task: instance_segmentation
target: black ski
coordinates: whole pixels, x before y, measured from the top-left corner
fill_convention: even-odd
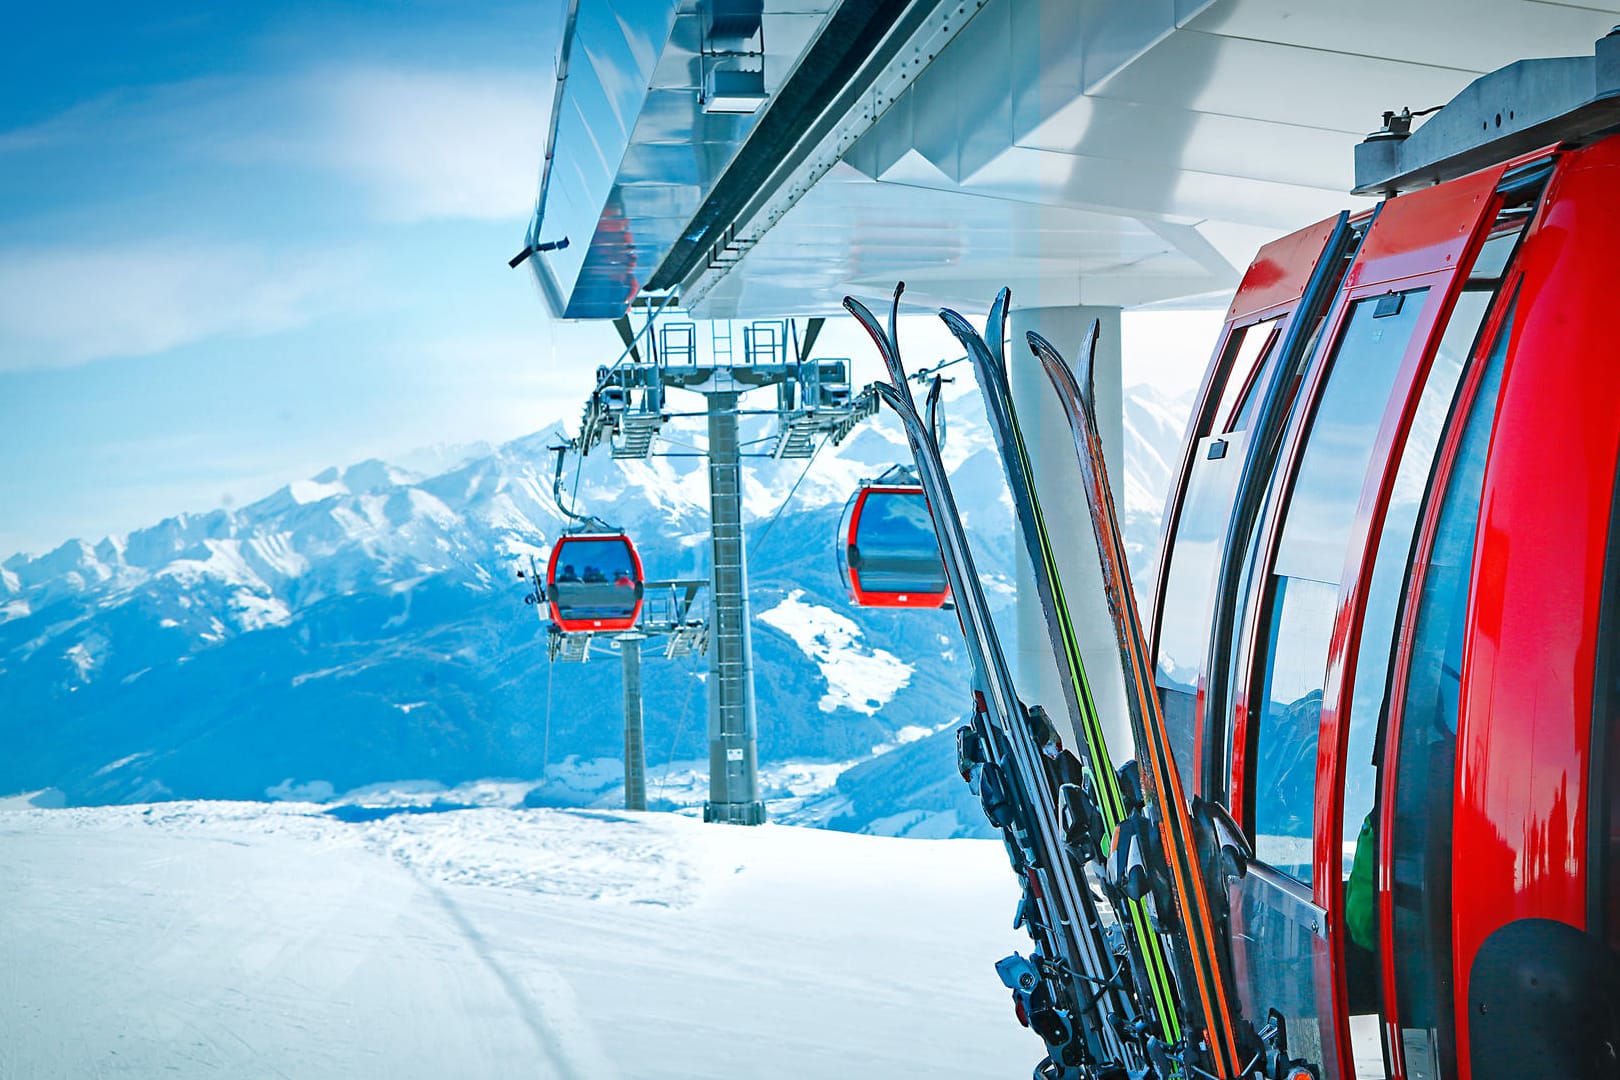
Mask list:
[[[1147,817],[1120,830],[1115,857],[1123,864],[1166,867],[1179,923],[1179,938],[1187,972],[1183,988],[1185,998],[1199,1009],[1208,1064],[1199,1067],[1219,1077],[1238,1077],[1248,1069],[1240,1034],[1241,1012],[1229,986],[1218,929],[1218,901],[1205,874],[1200,848],[1154,687],[1150,656],[1131,584],[1094,412],[1090,381],[1097,333],[1095,325],[1081,359],[1083,375],[1078,379],[1049,342],[1033,331],[1026,337],[1064,407],[1080,468],[1126,681],[1132,732],[1144,763],[1139,782]],[[1219,849],[1230,846],[1239,857],[1244,846],[1240,837],[1224,830],[1205,828],[1206,839]]]
[[[1099,815],[1105,836],[1112,839],[1128,813],[1081,654],[1079,638],[1053,548],[1008,379],[1003,343],[1011,292],[1003,288],[991,306],[983,337],[959,313],[945,308],[939,315],[966,350],[974,368],[1003,465],[1025,548],[1030,560],[1053,652],[1057,660],[1072,728],[1082,739],[1076,751],[1088,770],[1090,783],[1067,793],[1071,802],[1084,799],[1086,811]],[[1176,1052],[1183,1028],[1169,963],[1143,898],[1127,896],[1121,887],[1108,888],[1121,923],[1127,928],[1139,1001],[1151,1007],[1158,1029],[1147,1032],[1164,1044],[1154,1050]]]
[[[1049,1048],[1038,1074],[1055,1078],[1079,1078],[1141,1070],[1142,1059],[1116,1029],[1112,1018],[1132,1012],[1121,985],[1122,963],[1115,959],[1090,889],[1066,855],[1054,792],[1059,787],[1041,747],[1049,740],[1050,724],[1019,700],[983,591],[936,442],[917,410],[898,350],[897,314],[902,285],[896,289],[887,332],[865,306],[846,296],[845,306],[869,332],[887,366],[893,384],[875,388],[902,420],[928,501],[967,647],[973,659],[976,686],[973,721],[958,734],[963,775],[973,780],[992,821],[1004,830],[1014,868],[1025,876],[1026,890],[1019,916],[1039,945],[1029,960],[1015,955],[998,964],[998,972],[1014,993],[1022,1018],[1037,1030]]]

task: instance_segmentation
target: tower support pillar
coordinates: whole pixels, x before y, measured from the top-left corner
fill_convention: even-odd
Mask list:
[[[704,821],[751,825],[764,823],[765,810],[759,794],[756,724],[741,496],[741,465],[737,410],[740,394],[734,391],[708,392],[709,473],[711,510],[711,628],[709,696],[710,796],[704,808]]]
[[[641,643],[645,636],[635,631],[619,635],[623,678],[625,809],[635,811],[647,810],[646,793],[644,735],[641,684]]]
[[[1065,582],[1089,682],[1112,758],[1117,766],[1134,755],[1128,727],[1124,676],[1105,593],[1071,432],[1064,413],[1040,367],[1029,354],[1025,333],[1033,329],[1048,339],[1073,366],[1093,320],[1101,322],[1093,376],[1096,413],[1114,498],[1124,500],[1122,361],[1119,307],[1072,306],[1013,309],[1010,320],[1009,380],[1032,465],[1048,532]],[[1028,556],[1019,544],[1016,556],[1016,679],[1026,702],[1043,704],[1054,719],[1064,716],[1064,692]],[[1065,746],[1084,745],[1079,732],[1064,730]]]

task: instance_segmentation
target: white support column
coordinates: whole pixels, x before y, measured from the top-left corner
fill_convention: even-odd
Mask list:
[[[1097,413],[1112,485],[1123,485],[1123,406],[1121,384],[1122,359],[1119,308],[1090,306],[1023,308],[1013,307],[1008,352],[1011,389],[1033,465],[1047,527],[1069,595],[1086,670],[1115,766],[1134,757],[1125,705],[1125,684],[1069,426],[1046,378],[1025,344],[1025,332],[1033,329],[1047,337],[1072,364],[1093,320],[1102,323],[1094,372]],[[1015,678],[1027,703],[1044,705],[1052,719],[1067,730],[1062,686],[1030,564],[1019,543],[1017,565],[1017,657]],[[1079,734],[1069,729],[1064,735],[1065,746],[1078,746]]]

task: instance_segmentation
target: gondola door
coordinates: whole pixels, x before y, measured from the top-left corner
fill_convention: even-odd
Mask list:
[[[1386,1064],[1379,1037],[1378,963],[1366,926],[1346,917],[1354,899],[1358,916],[1368,905],[1365,852],[1354,882],[1367,798],[1377,785],[1364,739],[1348,740],[1357,692],[1371,693],[1356,677],[1387,672],[1390,641],[1384,622],[1392,594],[1398,604],[1404,574],[1375,579],[1376,558],[1387,536],[1392,567],[1403,572],[1413,524],[1390,504],[1427,480],[1436,438],[1494,292],[1467,293],[1463,271],[1483,248],[1502,200],[1497,191],[1502,168],[1385,202],[1373,219],[1339,290],[1292,413],[1254,537],[1235,633],[1231,792],[1233,811],[1254,841],[1257,869],[1234,888],[1234,938],[1259,947],[1262,962],[1239,966],[1246,1011],[1277,1009],[1289,1020],[1290,1053],[1321,1065],[1324,1077],[1384,1076]],[[1366,654],[1360,649],[1368,620],[1378,624]],[[1352,740],[1358,757],[1347,770],[1346,746]]]
[[[1225,691],[1224,659],[1230,650],[1233,601],[1225,595],[1241,566],[1230,550],[1253,532],[1312,340],[1363,227],[1342,215],[1283,238],[1260,251],[1237,294],[1191,421],[1182,468],[1166,513],[1154,617],[1157,686],[1187,791],[1227,806],[1231,788],[1231,722]],[[1246,1018],[1258,1029],[1274,1008],[1288,1020],[1289,1052],[1314,1061],[1321,1060],[1313,979],[1300,979],[1300,972],[1324,966],[1317,936],[1322,920],[1310,897],[1269,867],[1255,866],[1246,878],[1229,886],[1232,977]]]
[[[1223,724],[1208,724],[1207,661],[1217,608],[1216,588],[1240,474],[1251,468],[1251,434],[1278,369],[1295,310],[1321,260],[1327,257],[1343,224],[1329,219],[1266,246],[1257,256],[1229,308],[1227,322],[1190,419],[1183,460],[1164,514],[1151,624],[1157,688],[1185,791],[1225,804],[1227,757]]]

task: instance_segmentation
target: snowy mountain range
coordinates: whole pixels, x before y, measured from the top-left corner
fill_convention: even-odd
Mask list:
[[[174,516],[146,529],[0,562],[0,768],[0,794],[51,788],[79,804],[182,798],[324,798],[389,782],[424,781],[451,786],[487,777],[556,778],[540,801],[589,801],[615,773],[622,730],[617,659],[603,649],[587,664],[546,664],[543,631],[515,573],[545,552],[567,523],[553,493],[552,429],[484,450],[439,475],[424,476],[373,459],[287,486],[248,506]],[[855,829],[964,806],[947,745],[965,688],[952,614],[856,610],[844,599],[832,545],[840,510],[858,482],[907,457],[897,425],[885,415],[810,464],[753,459],[744,470],[761,760],[860,763],[841,775],[834,824]],[[602,451],[566,467],[566,500],[629,530],[651,578],[707,577],[707,476],[699,458],[615,461]],[[1013,542],[1009,506],[988,431],[973,397],[957,390],[947,456],[992,594],[1010,603]],[[1150,551],[1185,411],[1138,389],[1127,397],[1125,519],[1132,554]],[[702,660],[672,661],[650,653],[643,672],[649,773],[706,756]],[[977,832],[978,821],[965,813],[929,826],[946,834]],[[675,426],[665,432],[673,443],[702,444],[701,431]]]

